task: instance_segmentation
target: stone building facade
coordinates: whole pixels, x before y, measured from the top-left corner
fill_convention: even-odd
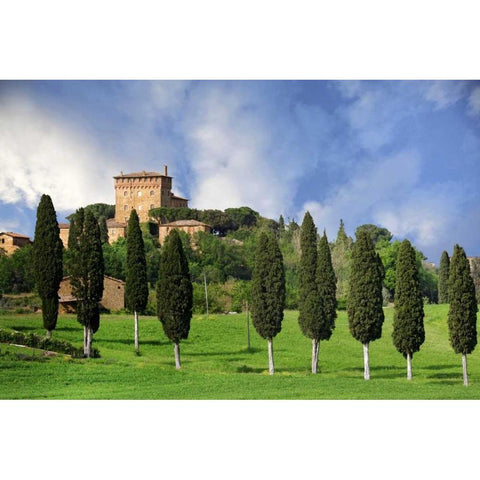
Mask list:
[[[64,248],[66,249],[68,248],[68,244],[69,232],[70,224],[68,223],[59,223],[58,226],[59,226],[60,234],[60,238],[62,241]]]
[[[136,209],[140,222],[148,222],[149,218],[148,213],[150,209],[162,207],[188,207],[188,200],[184,198],[174,195],[172,191],[172,177],[168,175],[166,164],[162,173],[144,171],[140,172],[125,174],[122,171],[120,175],[114,177],[115,199],[115,221],[119,223],[124,223],[128,222],[131,210]]]
[[[211,233],[211,226],[196,220],[179,220],[174,222],[163,224],[158,225],[159,233],[159,244],[162,245],[166,237],[172,229],[177,229],[185,232],[191,236],[198,232]]]
[[[119,310],[125,308],[125,301],[124,297],[125,293],[125,282],[121,280],[108,276],[104,276],[104,290],[100,305],[107,310]],[[72,287],[70,281],[70,275],[62,279],[58,292],[59,298],[59,311],[62,313],[75,313],[76,302],[77,300],[72,294]]]
[[[22,234],[11,232],[4,232],[0,234],[0,249],[3,249],[7,255],[11,255],[18,249],[33,243],[28,236]]]

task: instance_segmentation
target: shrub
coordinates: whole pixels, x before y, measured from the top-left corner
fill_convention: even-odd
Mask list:
[[[57,352],[58,353],[64,353],[76,358],[82,358],[84,355],[83,348],[78,348],[66,341],[44,337],[33,333],[25,334],[16,331],[10,332],[0,328],[0,343],[8,343]],[[91,354],[92,357],[99,358],[100,354],[97,349],[93,348]]]

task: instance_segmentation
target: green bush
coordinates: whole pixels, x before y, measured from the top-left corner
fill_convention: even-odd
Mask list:
[[[33,333],[25,334],[16,331],[10,332],[0,328],[0,343],[6,343],[19,345],[62,353],[70,355],[75,358],[79,358],[83,357],[83,348],[78,348],[68,342],[56,339],[48,338]],[[93,347],[92,352],[92,358],[100,358],[100,352]]]

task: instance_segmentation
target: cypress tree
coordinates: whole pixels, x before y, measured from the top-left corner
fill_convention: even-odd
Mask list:
[[[147,267],[146,263],[145,250],[143,238],[139,223],[139,219],[136,210],[132,209],[128,224],[126,246],[127,250],[126,269],[126,278],[125,293],[126,305],[128,309],[134,312],[134,330],[135,334],[134,339],[135,347],[135,351],[139,353],[139,345],[138,312],[143,312],[147,304],[148,298]]]
[[[252,277],[252,322],[258,334],[268,342],[269,364],[269,373],[274,375],[273,346],[273,339],[281,330],[281,325],[283,318],[283,311],[285,303],[285,276],[283,264],[283,258],[276,240],[272,235],[262,232],[259,238],[256,250],[254,267]]]
[[[107,243],[109,242],[108,229],[105,216],[101,215],[98,219],[99,226],[100,232],[100,236],[102,245]]]
[[[58,315],[58,291],[63,272],[63,245],[60,237],[58,224],[55,210],[50,196],[46,195],[42,195],[37,210],[35,233],[33,252],[34,254],[33,259],[36,283],[39,295],[42,302],[42,309],[43,323],[46,330],[46,336],[50,339],[52,330],[54,330],[56,326]]]
[[[282,233],[284,232],[285,228],[285,223],[283,215],[280,215],[278,223],[279,227],[279,231]]]
[[[450,259],[447,251],[443,251],[441,256],[439,272],[438,283],[438,303],[441,304],[445,303],[449,303],[448,294],[448,287],[450,264]]]
[[[462,247],[455,245],[453,254],[450,264],[450,272],[448,286],[448,294],[450,305],[448,316],[448,325],[451,345],[455,353],[462,353],[463,379],[464,386],[468,386],[467,363],[466,355],[473,351],[477,343],[477,334],[476,325],[478,308],[475,295],[475,289],[473,280],[471,276],[469,262]]]
[[[193,305],[193,288],[190,277],[188,263],[178,231],[175,229],[166,237],[160,258],[159,277],[157,284],[157,312],[166,335],[174,344],[175,364],[177,369],[181,369],[180,356],[180,340],[188,338]]]
[[[99,226],[92,212],[85,213],[83,209],[78,209],[75,215],[74,233],[70,232],[69,247],[72,251],[71,262],[71,278],[72,292],[77,300],[77,319],[84,327],[84,353],[86,357],[90,357],[93,334],[98,330],[100,323],[99,303],[103,293],[104,265]]]
[[[304,216],[301,228],[300,237],[300,246],[301,250],[300,263],[298,272],[299,290],[299,315],[298,320],[302,333],[307,337],[312,339],[312,373],[317,373],[319,344],[323,332],[324,322],[325,324],[323,298],[320,296],[317,281],[317,264],[318,260],[317,243],[317,231],[310,213],[307,211]]]
[[[411,363],[413,354],[419,350],[425,339],[424,322],[423,324],[424,315],[423,302],[416,259],[415,251],[408,240],[404,240],[401,244],[398,252],[398,256],[396,268],[396,279],[394,316],[393,323],[393,343],[397,350],[404,355],[407,360],[407,377],[410,381],[412,377],[412,368]]]
[[[320,337],[320,340],[329,340],[335,327],[336,311],[336,277],[333,268],[330,249],[325,230],[320,240],[318,249],[317,283],[320,296],[323,300],[324,314],[324,320]]]
[[[364,358],[364,380],[370,380],[369,357],[369,343],[381,337],[383,323],[384,319],[382,291],[383,274],[378,255],[376,254],[369,234],[364,231],[360,231],[352,249],[351,266],[349,285],[348,315],[350,332],[354,338],[363,344]]]

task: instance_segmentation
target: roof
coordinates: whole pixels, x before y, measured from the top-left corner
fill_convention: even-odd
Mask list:
[[[184,200],[188,201],[188,199],[187,198],[181,197],[172,193],[171,196],[171,198],[176,199]]]
[[[126,228],[126,223],[117,222],[114,218],[106,220],[107,227],[110,228]]]
[[[206,226],[210,228],[211,228],[211,226],[202,222],[195,220],[178,220],[176,221],[164,224],[160,224],[159,227],[170,227],[189,226]]]
[[[30,240],[31,239],[27,236],[22,234],[11,232],[1,232],[0,235],[5,235],[9,236],[13,238],[21,238]]]
[[[62,229],[68,229],[70,228],[70,224],[68,223],[58,223],[59,228]]]
[[[173,178],[171,177],[158,172],[151,172],[141,171],[143,172],[124,173],[120,173],[122,174],[112,177],[115,178],[124,178],[128,177],[132,178],[145,177],[166,177]]]

